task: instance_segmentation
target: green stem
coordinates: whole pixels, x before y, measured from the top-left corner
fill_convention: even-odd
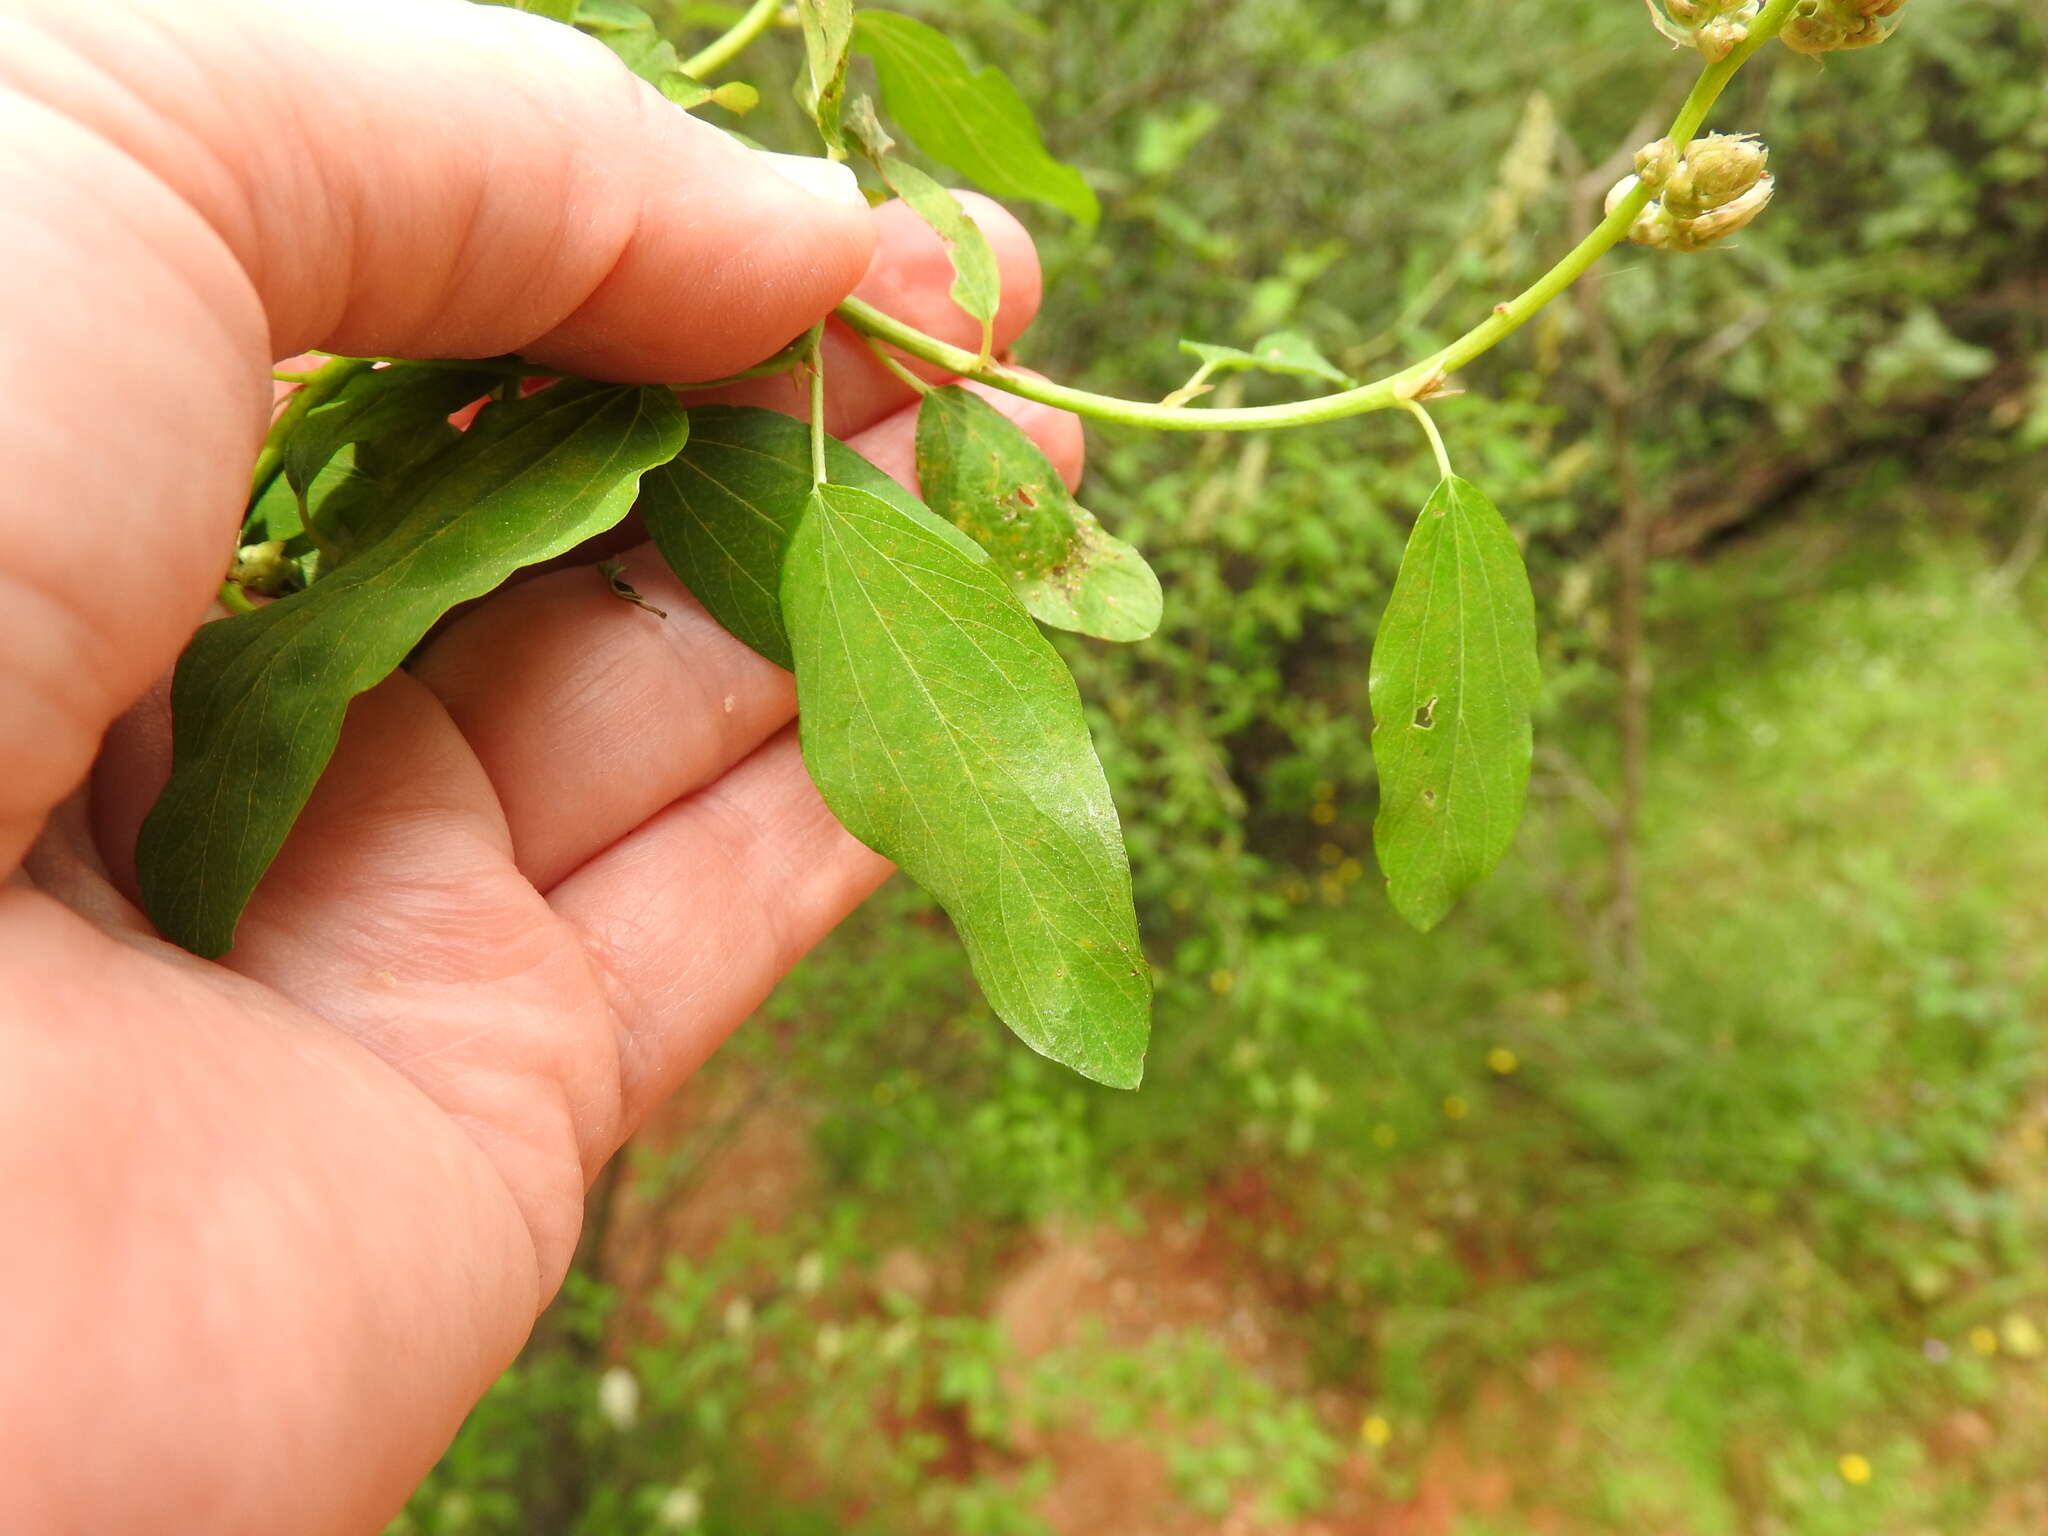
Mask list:
[[[900,362],[870,336],[863,335],[861,339],[871,353],[883,366],[915,392],[920,398],[929,393],[934,386]]]
[[[334,357],[307,376],[306,381],[289,398],[269,430],[252,474],[251,505],[260,496],[281,469],[284,445],[306,414],[335,395],[357,374],[369,370],[373,365],[371,360]]]
[[[232,581],[226,581],[221,584],[218,595],[218,600],[231,614],[240,615],[256,612],[257,607],[240,586]]]
[[[1442,435],[1426,409],[1418,402],[1410,400],[1403,402],[1404,406],[1418,420],[1428,439],[1442,479],[1447,480],[1454,478],[1454,473]]]
[[[826,437],[824,422],[825,404],[825,385],[822,342],[823,326],[822,320],[809,332],[809,418],[814,486],[823,486],[828,480],[825,445]]]
[[[1390,375],[1353,389],[1298,402],[1231,409],[1171,405],[1098,394],[1015,373],[900,322],[855,298],[840,304],[838,314],[856,330],[955,373],[1037,401],[1110,423],[1172,431],[1251,431],[1315,424],[1399,406],[1429,394],[1446,376],[1478,358],[1529,321],[1622,239],[1651,198],[1649,188],[1639,186],[1558,262],[1515,298],[1496,306],[1492,314],[1444,348]],[[1754,52],[1777,34],[1798,0],[1769,0],[1743,44],[1703,70],[1668,132],[1680,144],[1692,138],[1731,79]]]
[[[683,61],[681,67],[684,73],[699,81],[729,62],[773,25],[783,0],[756,0],[738,22],[705,47]]]

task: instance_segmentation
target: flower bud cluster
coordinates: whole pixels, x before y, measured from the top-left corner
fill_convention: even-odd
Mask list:
[[[1708,60],[1718,62],[1748,39],[1750,24],[1762,9],[1761,0],[1645,0],[1659,33],[1678,45],[1698,49]]]
[[[1606,207],[1610,213],[1641,186],[1656,195],[1632,224],[1628,236],[1636,244],[1680,252],[1700,251],[1751,223],[1773,197],[1774,180],[1767,172],[1768,150],[1754,135],[1714,135],[1694,140],[1681,151],[1668,137],[1642,148],[1635,157],[1636,174],[1623,178],[1608,194]]]
[[[1813,54],[1871,46],[1884,41],[1897,25],[1896,17],[1906,0],[1798,0],[1779,35],[1786,45],[1801,53]]]

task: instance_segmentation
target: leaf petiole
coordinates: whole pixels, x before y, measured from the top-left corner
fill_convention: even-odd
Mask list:
[[[1447,481],[1455,478],[1442,435],[1426,409],[1418,401],[1411,399],[1403,402],[1404,406],[1419,422],[1428,438],[1441,478]]]
[[[929,393],[933,386],[887,352],[885,348],[872,337],[862,334],[861,338],[870,351],[889,371],[917,393],[921,397]]]
[[[825,408],[825,385],[822,342],[824,322],[820,320],[808,334],[809,400],[809,420],[813,484],[821,487],[829,481],[826,455]]]

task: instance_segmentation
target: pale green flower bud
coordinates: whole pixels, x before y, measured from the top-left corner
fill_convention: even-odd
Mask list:
[[[1679,238],[1678,222],[1658,202],[1651,202],[1631,225],[1628,237],[1632,243],[1656,249],[1675,249]]]
[[[1740,198],[1759,182],[1767,170],[1768,150],[1754,135],[1711,135],[1690,142],[1676,171],[1668,178],[1660,198],[1669,212],[1681,219],[1692,219]]]
[[[1712,21],[1698,30],[1693,44],[1709,61],[1718,62],[1725,58],[1748,39],[1749,31],[1745,22],[1731,19]]]
[[[1662,188],[1678,168],[1680,160],[1679,148],[1671,138],[1667,137],[1638,149],[1634,157],[1635,176],[1654,190]],[[1615,200],[1610,194],[1610,211]]]
[[[1678,45],[1697,49],[1712,61],[1724,58],[1748,37],[1748,25],[1761,10],[1761,0],[1646,0],[1654,24],[1661,35]]]
[[[1780,33],[1781,39],[1795,51],[1812,54],[1871,46],[1887,39],[1898,23],[1894,19],[1906,0],[1799,0]]]
[[[241,588],[267,595],[275,595],[283,589],[292,574],[291,564],[285,553],[285,542],[278,540],[272,540],[239,547],[229,573],[229,579]]]
[[[1675,220],[1676,230],[1669,248],[1682,253],[1702,250],[1749,225],[1769,203],[1774,193],[1774,178],[1765,174],[1742,195],[1697,217]]]

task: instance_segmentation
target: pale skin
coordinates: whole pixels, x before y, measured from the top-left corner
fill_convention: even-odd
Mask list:
[[[595,1171],[808,949],[888,873],[824,810],[796,756],[791,678],[722,633],[643,546],[624,551],[625,576],[668,620],[616,599],[587,561],[532,578],[461,617],[404,672],[356,702],[335,761],[219,965],[161,943],[134,904],[133,835],[169,766],[164,677],[219,584],[271,403],[273,360],[318,349],[365,355],[524,355],[561,370],[641,382],[719,378],[776,351],[850,292],[962,346],[976,327],[950,305],[944,252],[906,211],[816,197],[661,100],[596,47],[535,18],[443,0],[0,0],[0,871],[0,1288],[0,1523],[17,1532],[375,1533],[423,1475],[562,1281]],[[908,481],[915,398],[855,338],[827,330],[832,430]],[[1006,273],[998,343],[1013,341],[1038,304],[1038,268],[1019,225],[975,200]],[[998,395],[1071,479],[1081,467],[1078,424],[1058,411]],[[788,379],[724,390],[720,398],[798,410]]]

